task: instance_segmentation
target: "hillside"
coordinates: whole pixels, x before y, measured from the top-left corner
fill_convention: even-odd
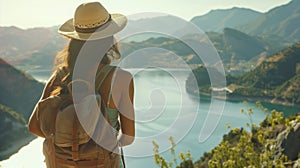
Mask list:
[[[222,32],[224,28],[232,28],[240,26],[256,20],[263,15],[262,13],[249,9],[244,8],[240,8],[234,7],[235,8],[227,9],[223,9],[213,10],[206,14],[205,15],[197,16],[191,19],[191,22],[198,26],[201,29],[206,32]]]
[[[270,99],[275,102],[278,101],[282,101],[286,103],[295,104],[300,104],[299,97],[299,81],[300,45],[300,41],[292,46],[279,52],[261,63],[258,67],[251,71],[238,77],[234,78],[228,78],[228,82],[229,86],[234,92],[230,96],[238,96],[262,97],[266,97]]]
[[[237,30],[229,28],[225,28],[222,34],[218,33],[213,33],[211,32],[207,33],[208,36],[217,50],[222,60],[224,65],[227,72],[234,75],[244,73],[256,67],[261,61],[275,53],[286,47],[286,44],[284,40],[280,40],[275,38],[267,37],[263,38],[258,36],[252,36]]]
[[[179,68],[180,64],[182,64],[181,59],[178,58],[179,55],[187,64],[192,65],[197,64],[201,64],[202,62],[199,57],[196,56],[195,52],[182,41],[178,39],[176,39],[169,37],[158,37],[156,38],[150,38],[146,40],[139,42],[133,42],[135,41],[128,42],[124,42],[120,44],[120,50],[124,59],[124,63],[125,63],[130,67],[140,67],[155,66],[153,65],[164,67],[175,68]],[[136,59],[126,58],[129,56]]]
[[[16,27],[0,27],[0,57],[4,59],[9,63],[20,68],[25,69],[32,69],[42,67],[51,69],[53,65],[53,61],[56,54],[61,49],[65,46],[66,40],[58,35],[56,27],[44,28],[21,29]]]
[[[280,40],[271,38],[263,38],[256,36],[251,36],[237,30],[229,28],[225,28],[223,33],[216,33],[210,32],[206,34],[211,41],[213,46],[210,46],[216,48],[224,65],[227,72],[234,74],[244,73],[257,66],[262,60],[284,48],[286,45],[284,40]],[[135,41],[128,41],[120,43],[120,48],[123,58],[141,49],[154,47],[171,51],[175,54],[179,56],[189,64],[202,64],[202,62],[195,54],[190,47],[185,44],[180,39],[176,39],[169,37],[162,37],[150,38],[139,42]],[[168,59],[167,54],[157,53],[153,54],[147,58],[147,61],[143,61],[141,57],[139,57],[140,61],[149,63],[154,62],[158,63],[163,66],[170,67],[174,67],[178,66],[176,59]],[[193,36],[191,36],[190,39],[193,40]]]
[[[293,0],[289,3],[275,8],[269,11],[255,21],[254,22],[250,22],[240,27],[235,27],[242,31],[254,35],[268,35],[281,36],[282,38],[289,39],[295,41],[299,41],[300,39],[300,1],[298,0]]]
[[[1,130],[0,139],[0,160],[4,159],[9,156],[13,153],[17,151],[20,147],[27,143],[33,136],[29,134],[26,124],[37,101],[40,97],[43,88],[43,84],[39,83],[30,77],[24,74],[7,63],[1,59],[0,60],[0,120],[0,132]]]
[[[245,124],[252,129],[249,130],[242,128],[232,128],[227,134],[223,135],[222,141],[212,150],[207,152],[190,167],[198,168],[219,167],[275,167],[298,168],[300,165],[300,156],[299,158],[300,147],[298,138],[300,134],[300,118],[299,114],[295,116],[284,118],[282,112],[280,113],[273,109],[266,117],[265,120],[258,125],[251,123]],[[252,114],[245,114],[250,116]]]
[[[233,28],[254,36],[258,36],[270,38],[274,38],[275,37],[280,39],[288,40],[291,42],[295,42],[300,40],[300,0],[292,0],[287,4],[276,7],[265,13],[261,13],[250,9],[240,8],[235,7],[230,9],[221,9],[213,10],[206,14],[192,18],[190,21],[206,32],[214,32],[221,33],[224,28]]]
[[[33,109],[35,103],[39,98],[41,94],[42,88],[43,90],[43,84],[40,83],[35,80],[29,76],[16,69],[2,60],[0,62],[0,77],[1,81],[0,86],[0,97],[1,95],[0,104],[13,108],[16,111],[21,114],[27,119],[29,118],[31,110]]]
[[[228,99],[249,100],[259,100],[288,105],[300,105],[300,41],[292,46],[281,51],[268,58],[260,64],[254,69],[244,74],[237,76],[227,75],[226,79],[228,92],[227,97]],[[194,94],[200,93],[204,94],[209,95],[211,90],[210,81],[207,71],[207,68],[201,67],[193,70],[193,74],[190,74],[186,83],[186,88],[188,92]],[[192,76],[196,76],[195,77],[199,86],[194,86],[194,82]],[[218,72],[213,74],[219,74]]]
[[[257,38],[248,35],[240,31],[228,28],[225,28],[223,37],[225,45],[232,51],[232,55],[234,55],[236,60],[242,59],[247,61],[251,59],[256,56],[260,55],[262,53],[267,51],[265,48],[264,44]]]
[[[300,75],[299,73],[284,83],[280,86],[275,89],[275,93],[274,93],[277,99],[277,100],[282,101],[289,101],[293,103],[299,103],[300,101],[300,95],[299,97],[300,89]]]

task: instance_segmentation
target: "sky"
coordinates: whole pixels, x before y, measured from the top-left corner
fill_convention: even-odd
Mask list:
[[[290,2],[292,0],[102,0],[101,2],[110,13],[121,13],[129,16],[144,12],[158,12],[173,15],[188,20],[192,19],[195,16],[202,15],[214,9],[228,9],[234,7],[240,7],[249,8],[261,12],[265,12],[277,6]],[[48,27],[60,25],[69,19],[73,17],[76,7],[82,3],[90,1],[84,0],[0,0],[0,26],[16,26],[24,29],[36,27]]]

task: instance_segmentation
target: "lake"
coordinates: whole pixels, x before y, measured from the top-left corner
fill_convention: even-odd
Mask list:
[[[134,69],[128,70],[134,74],[135,92],[136,126],[136,141],[131,145],[124,148],[126,164],[129,168],[142,167],[156,167],[153,157],[153,149],[152,140],[155,140],[160,146],[160,151],[164,157],[170,158],[169,152],[170,144],[168,141],[168,136],[173,136],[176,143],[175,153],[177,154],[191,150],[191,154],[195,161],[199,159],[203,153],[209,151],[219,143],[224,135],[229,131],[226,127],[227,123],[232,127],[244,127],[249,130],[245,125],[249,120],[246,115],[240,113],[242,108],[247,109],[254,106],[253,122],[257,123],[263,120],[265,116],[264,112],[257,109],[254,102],[249,102],[245,104],[241,101],[235,101],[213,100],[219,104],[224,105],[224,109],[221,107],[210,107],[211,103],[211,99],[207,97],[198,97],[188,94],[185,89],[185,84],[189,71],[171,69],[167,70],[157,69],[148,69],[144,70]],[[0,162],[0,167],[7,168],[37,167],[41,168],[45,167],[43,162],[42,147],[42,143],[43,139],[39,138],[34,140],[8,159]],[[216,124],[216,129],[212,132],[206,141],[202,142],[199,141],[200,133],[208,113],[213,114],[217,117],[221,117],[217,123],[213,120],[207,121],[212,127]],[[300,109],[295,107],[289,107],[265,103],[263,104],[270,109],[277,109],[285,112],[285,117],[294,114],[300,111]],[[32,76],[43,81],[49,76],[49,71],[44,74],[38,73],[31,73]],[[216,114],[216,110],[223,109],[222,115]]]

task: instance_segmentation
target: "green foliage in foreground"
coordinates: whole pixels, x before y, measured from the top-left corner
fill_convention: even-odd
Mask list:
[[[241,108],[241,113],[248,117],[249,121],[246,126],[251,128],[251,131],[249,132],[242,128],[233,128],[228,134],[223,136],[223,141],[209,153],[205,153],[202,158],[194,163],[189,151],[186,154],[182,153],[178,156],[181,158],[181,163],[177,165],[177,160],[174,149],[175,145],[171,136],[170,141],[172,145],[170,152],[174,158],[172,161],[168,161],[159,154],[158,150],[159,146],[153,141],[154,147],[154,153],[155,163],[162,168],[169,168],[173,167],[180,168],[193,168],[200,167],[221,168],[260,167],[272,167],[279,168],[284,167],[288,160],[286,156],[282,154],[279,156],[275,154],[275,144],[277,135],[284,130],[291,128],[291,122],[300,122],[300,115],[287,118],[284,118],[283,113],[272,109],[271,113],[258,102],[257,103],[258,109],[265,111],[266,115],[265,120],[258,125],[254,124],[252,120],[252,115],[255,109],[250,107],[247,111]],[[231,126],[227,124],[228,130]]]
[[[193,160],[191,156],[190,151],[187,151],[187,153],[182,153],[182,152],[177,155],[175,153],[175,149],[174,149],[176,144],[175,143],[172,136],[170,136],[169,139],[170,142],[172,146],[171,145],[170,153],[173,158],[171,161],[167,161],[165,158],[160,155],[159,154],[159,145],[154,141],[152,141],[154,147],[153,152],[154,150],[154,157],[155,163],[161,167],[162,168],[169,168],[173,167],[180,168],[193,168]],[[180,159],[180,165],[178,165],[178,159]]]

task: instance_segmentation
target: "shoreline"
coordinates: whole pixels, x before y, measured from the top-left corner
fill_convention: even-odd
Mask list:
[[[19,140],[12,142],[12,146],[4,151],[1,151],[0,154],[1,159],[0,161],[3,161],[8,159],[16,153],[18,153],[19,150],[23,147],[27,145],[33,140],[36,138],[35,136],[31,135],[28,136],[23,138]]]
[[[259,101],[263,103],[269,103],[277,105],[287,106],[292,107],[296,107],[300,108],[300,104],[294,104],[290,102],[287,101],[277,100],[275,98],[261,97],[249,96],[231,95],[226,93],[226,97],[220,96],[215,96],[214,98],[221,100],[234,101],[250,101],[254,102]],[[200,92],[196,93],[188,91],[186,92],[192,95],[195,95],[199,94],[199,95],[212,98],[211,94],[209,93]]]
[[[226,99],[230,101],[235,101],[245,99],[243,100],[252,101],[258,101],[268,103],[279,105],[294,107],[299,107],[300,109],[300,105],[299,104],[295,104],[291,103],[292,102],[278,100],[274,98],[263,97],[247,96],[239,96],[235,95],[235,96],[226,95]]]
[[[296,107],[300,108],[300,105],[298,104],[294,104],[286,101],[276,100],[275,98],[263,97],[248,96],[230,95],[226,95],[226,100],[231,101],[245,101],[243,100],[250,101],[259,101],[263,103],[270,103],[272,104],[285,106]]]

